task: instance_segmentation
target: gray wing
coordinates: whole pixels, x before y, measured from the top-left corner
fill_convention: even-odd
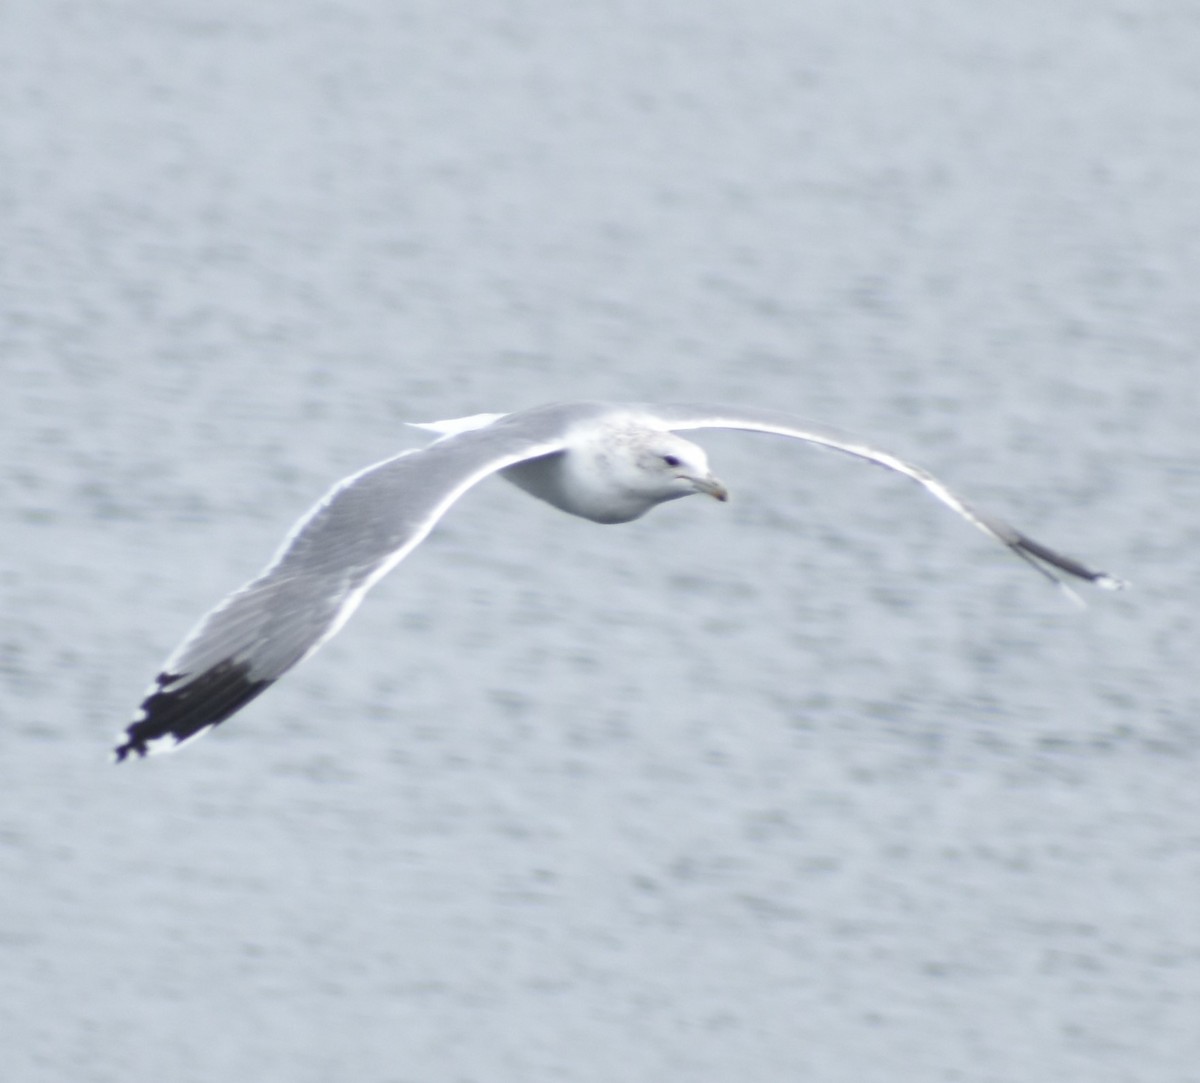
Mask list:
[[[164,665],[114,752],[118,762],[130,755],[169,750],[202,734],[237,711],[337,632],[357,607],[367,590],[419,544],[456,499],[481,479],[515,463],[558,452],[565,446],[561,430],[550,418],[544,423],[522,423],[517,415],[508,415],[488,427],[447,437],[372,466],[338,483],[292,530],[273,560],[260,575],[228,597],[203,619]]]
[[[1095,570],[1028,537],[1004,521],[975,509],[927,471],[848,434],[769,409],[693,404],[647,405],[639,408],[672,431],[706,428],[719,428],[761,432],[797,439],[829,448],[875,463],[913,479],[939,500],[986,534],[1002,544],[1064,590],[1073,600],[1079,600],[1057,573],[1061,572],[1108,589],[1121,589],[1126,585],[1124,581],[1103,571]]]

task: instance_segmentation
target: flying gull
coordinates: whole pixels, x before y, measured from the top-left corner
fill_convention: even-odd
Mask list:
[[[746,430],[791,438],[837,450],[905,475],[1065,590],[1064,575],[1116,590],[1123,582],[1038,543],[1002,521],[974,509],[928,472],[853,437],[773,410],[693,404],[643,405],[565,402],[507,414],[487,414],[415,426],[438,434],[431,444],[376,463],[340,481],[293,528],[265,570],[209,612],[167,660],[115,750],[115,761],[178,748],[234,714],[338,632],[369,589],[420,543],[449,508],[469,487],[496,473],[532,495],[568,513],[603,524],[633,521],[661,503],[699,493],[726,501],[729,492],[710,470],[705,451],[677,433],[706,428]]]

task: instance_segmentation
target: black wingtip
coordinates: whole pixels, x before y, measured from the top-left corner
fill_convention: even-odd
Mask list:
[[[135,740],[131,737],[122,744],[116,746],[112,754],[112,763],[118,764],[124,761],[132,753],[136,753],[139,757],[143,757],[147,754],[144,746],[139,747]]]
[[[268,687],[274,680],[253,680],[249,674],[249,664],[228,659],[198,675],[163,673],[158,676],[153,689],[144,700],[136,718],[121,735],[123,739],[113,750],[113,763],[120,763],[132,756],[143,758],[152,753],[172,750],[197,737],[234,714]]]
[[[1012,538],[1009,543],[1019,554],[1033,561],[1039,561],[1062,572],[1107,590],[1121,590],[1128,586],[1127,582],[1106,572],[1091,568],[1072,557],[1067,556],[1037,542],[1014,529]]]

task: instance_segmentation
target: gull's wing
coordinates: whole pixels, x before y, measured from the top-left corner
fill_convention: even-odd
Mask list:
[[[507,422],[498,414],[494,424],[441,437],[431,445],[382,461],[338,483],[291,531],[268,568],[209,612],[164,665],[115,751],[116,760],[174,748],[229,717],[336,633],[357,607],[367,590],[420,543],[456,499],[483,478],[516,463],[563,450],[563,428],[551,419]]]
[[[718,406],[709,404],[666,404],[638,408],[671,431],[717,428],[760,432],[798,439],[849,454],[895,471],[916,481],[935,497],[985,533],[1005,546],[1067,592],[1072,599],[1079,600],[1056,572],[1062,572],[1108,589],[1123,589],[1125,582],[1105,572],[1092,569],[1029,538],[1005,522],[973,508],[938,479],[923,469],[848,434],[769,409]]]

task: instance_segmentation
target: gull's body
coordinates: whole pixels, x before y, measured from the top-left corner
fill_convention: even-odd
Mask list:
[[[726,489],[711,473],[704,451],[677,433],[700,428],[740,429],[788,437],[828,447],[879,464],[915,480],[943,503],[1062,586],[1059,572],[1112,589],[1122,582],[1036,543],[1005,523],[974,510],[929,473],[857,439],[772,410],[721,407],[702,404],[638,405],[569,402],[508,414],[487,414],[416,426],[439,434],[431,444],[370,466],[338,483],[293,529],[264,571],[209,612],[164,665],[115,753],[117,759],[175,748],[229,717],[337,632],[351,615],[368,589],[419,544],[453,503],[482,478],[496,474],[567,513],[601,523],[631,522],[660,503],[701,492],[725,500]]]

